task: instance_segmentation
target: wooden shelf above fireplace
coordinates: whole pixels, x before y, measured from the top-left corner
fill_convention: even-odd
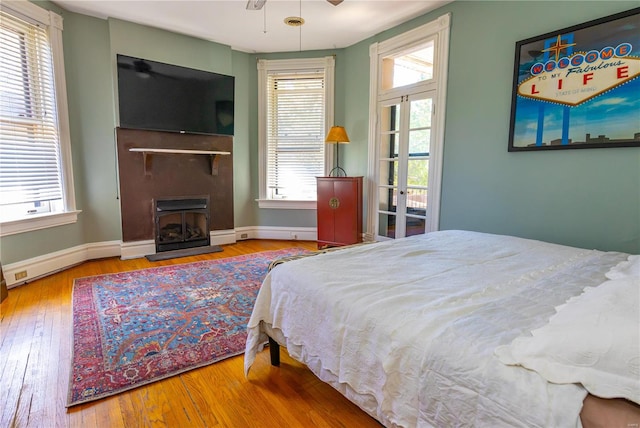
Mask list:
[[[128,150],[132,152],[139,152],[143,154],[144,164],[144,171],[145,175],[151,175],[152,156],[158,154],[175,154],[206,155],[210,156],[211,164],[211,175],[216,176],[218,175],[218,169],[219,155],[230,155],[232,152],[222,151],[196,150],[184,149],[151,148],[139,148],[135,147]]]

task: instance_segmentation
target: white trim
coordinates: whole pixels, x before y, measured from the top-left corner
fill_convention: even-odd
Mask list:
[[[4,1],[0,4],[0,8],[5,9],[16,13],[22,17],[26,18],[31,21],[34,20],[43,25],[50,25],[50,16],[48,11],[26,0],[12,0],[10,1]]]
[[[314,227],[288,227],[266,226],[252,226],[248,227],[235,228],[236,240],[257,239],[291,240],[313,241],[317,241],[317,229]]]
[[[22,261],[5,265],[3,267],[3,273],[6,279],[8,289],[24,283],[32,281],[43,276],[48,275],[92,259],[118,256],[120,253],[120,241],[108,241],[106,242],[93,243],[81,245],[47,254]],[[16,281],[15,274],[22,271],[27,271],[27,276]]]
[[[86,248],[86,260],[91,260],[109,257],[115,257],[120,256],[120,241],[104,241],[95,243],[85,244]]]
[[[233,229],[226,230],[220,230],[210,231],[210,245],[217,245],[232,244],[236,242],[236,231]]]
[[[49,37],[53,70],[55,95],[57,112],[62,188],[64,207],[65,212],[50,214],[47,218],[41,217],[37,219],[27,217],[2,223],[0,230],[0,236],[14,234],[77,222],[77,215],[75,194],[72,163],[72,157],[68,105],[62,34],[63,26],[63,18],[59,15],[38,6],[26,0],[0,2],[0,7],[31,21],[35,21],[40,25],[46,27]]]
[[[381,42],[377,43],[379,53],[386,53],[416,42],[416,41],[424,39],[436,33],[443,31],[448,31],[450,25],[451,13],[447,13],[434,20],[396,36]]]
[[[437,114],[433,123],[434,138],[436,142],[430,153],[429,191],[427,197],[427,205],[432,207],[428,221],[427,230],[431,231],[435,231],[439,230],[441,198],[443,165],[443,158],[445,135],[446,97],[448,73],[450,26],[450,21],[451,13],[442,16],[437,20],[438,42],[440,48],[436,50],[436,58],[434,58],[436,65],[435,73],[438,83],[438,87],[436,93],[434,110]]]
[[[405,46],[413,44],[426,39],[435,37],[436,47],[435,66],[433,80],[417,84],[411,87],[413,93],[435,90],[434,104],[435,117],[432,123],[432,127],[434,134],[434,143],[431,148],[429,167],[428,216],[427,232],[439,230],[445,118],[449,44],[449,38],[451,14],[446,13],[435,20],[382,42],[372,44],[369,49],[370,57],[369,125],[368,165],[369,193],[367,208],[367,228],[365,236],[374,238],[378,237],[378,176],[379,172],[378,151],[378,105],[382,97],[392,97],[397,96],[395,89],[383,92],[380,89],[380,80],[379,71],[381,58]]]
[[[120,246],[121,250],[120,257],[122,260],[126,260],[144,257],[145,255],[155,254],[155,240],[142,240],[140,241],[121,242]]]
[[[367,212],[367,218],[365,236],[373,240],[378,235],[377,231],[378,225],[378,178],[379,174],[378,157],[378,145],[377,130],[378,122],[377,107],[378,103],[377,96],[378,68],[378,57],[379,43],[373,43],[369,48],[370,64],[369,107],[368,169],[367,180],[368,187]]]
[[[68,106],[65,67],[64,59],[62,29],[62,17],[53,12],[49,12],[50,22],[48,29],[51,47],[52,63],[54,72],[55,92],[57,107],[58,128],[61,162],[62,187],[65,209],[66,212],[75,211],[76,207],[75,193],[72,164],[72,156]]]
[[[78,214],[82,211],[76,210],[68,212],[36,215],[32,217],[24,218],[0,223],[0,237],[26,232],[38,230],[77,222]]]
[[[315,210],[317,207],[317,201],[290,200],[286,199],[256,199],[259,205],[259,208],[276,209],[294,209]]]
[[[325,96],[325,135],[334,124],[335,106],[335,59],[333,55],[320,58],[274,60],[258,59],[257,63],[258,75],[258,121],[259,127],[258,132],[259,154],[259,196],[256,200],[259,204],[259,208],[301,209],[314,209],[305,201],[292,201],[296,202],[304,202],[297,206],[290,201],[268,198],[266,181],[267,161],[266,144],[267,136],[266,132],[267,114],[267,75],[269,71],[285,71],[290,70],[294,71],[314,69],[324,70]],[[325,150],[325,176],[329,172],[333,163],[333,150]]]

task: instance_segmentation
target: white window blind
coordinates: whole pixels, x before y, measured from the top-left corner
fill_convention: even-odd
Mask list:
[[[45,205],[50,212],[52,206],[62,206],[63,195],[60,156],[60,147],[50,44],[46,27],[28,22],[2,11],[0,24],[0,204],[5,212],[14,213],[17,218],[29,213],[40,212],[38,208]]]
[[[316,177],[324,174],[325,145],[324,141],[325,123],[325,74],[323,70],[318,72],[293,73],[287,72],[269,72],[267,79],[267,196],[272,199],[316,200]]]

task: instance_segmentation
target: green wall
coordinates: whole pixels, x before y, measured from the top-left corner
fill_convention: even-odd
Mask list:
[[[226,46],[119,20],[107,21],[65,11],[48,2],[37,3],[61,14],[64,19],[64,43],[77,206],[82,210],[77,224],[3,237],[0,246],[3,265],[83,244],[121,239],[115,152],[116,101],[114,87],[115,53],[122,53],[236,76],[236,134],[234,140],[234,199],[236,227],[251,226],[315,227],[315,210],[267,210],[258,208],[257,84],[256,57],[273,59],[336,55],[336,122],[345,124],[352,143],[341,147],[341,162],[350,175],[367,175],[369,80],[369,44],[387,39],[451,11],[451,30],[441,213],[441,229],[457,228],[509,234],[590,248],[640,253],[640,148],[626,148],[507,153],[514,48],[516,41],[635,7],[637,2],[594,1],[534,2],[457,1],[346,49],[283,54],[251,55],[234,51]]]
[[[637,2],[570,2],[468,2],[451,4],[452,23],[441,219],[442,229],[459,228],[515,235],[582,247],[640,253],[640,148],[593,149],[507,153],[507,145],[511,100],[513,61],[516,41],[584,22],[638,6]],[[484,31],[481,22],[490,24],[494,31]],[[637,123],[640,130],[640,116]]]
[[[640,253],[640,148],[593,149],[507,153],[514,54],[517,41],[636,7],[638,2],[604,2],[455,1],[435,11],[346,49],[348,63],[345,124],[352,140],[346,151],[346,166],[351,171],[366,171],[368,107],[368,50],[371,43],[384,40],[451,12],[451,24],[440,229],[465,229],[520,236],[582,247]]]

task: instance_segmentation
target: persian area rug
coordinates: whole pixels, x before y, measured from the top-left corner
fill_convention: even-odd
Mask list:
[[[250,317],[258,291],[272,261],[309,252],[299,247],[220,259],[75,279],[72,300],[73,322],[73,355],[67,407],[109,396],[244,353],[246,339],[246,326]]]

